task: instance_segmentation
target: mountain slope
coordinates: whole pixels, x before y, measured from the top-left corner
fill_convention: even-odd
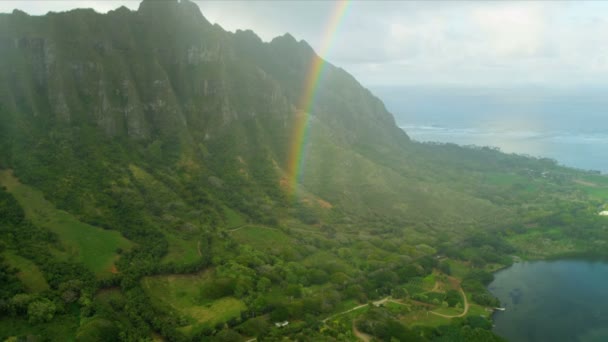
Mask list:
[[[14,176],[50,210],[38,212],[33,199],[16,192],[11,171],[2,171],[0,195],[1,231],[8,260],[18,255],[38,266],[52,290],[24,294],[15,277],[6,276],[12,290],[2,294],[0,309],[11,336],[26,332],[86,340],[107,332],[108,340],[137,340],[157,333],[170,340],[204,339],[234,332],[225,326],[240,327],[239,335],[280,339],[280,335],[342,339],[324,332],[316,326],[319,317],[338,312],[343,305],[385,297],[409,283],[409,291],[421,291],[420,281],[451,265],[436,261],[445,253],[461,267],[508,264],[514,249],[501,238],[527,222],[522,217],[543,218],[551,213],[545,206],[566,198],[584,202],[569,180],[573,172],[556,167],[552,162],[505,155],[491,149],[466,149],[449,145],[423,145],[410,141],[379,100],[344,70],[327,63],[312,107],[298,109],[311,65],[319,58],[308,44],[287,34],[264,44],[252,31],[227,32],[207,21],[193,2],[183,1],[143,1],[137,11],[121,8],[103,15],[84,9],[36,17],[17,11],[0,17],[0,168],[13,170]],[[298,114],[307,109],[310,119],[298,183],[292,186],[289,166]],[[91,243],[47,215],[63,213],[71,225],[107,236],[103,262],[84,251]],[[271,330],[268,323],[290,319],[300,323],[291,330]],[[491,305],[483,286],[474,278],[475,292],[483,299],[476,305]],[[542,180],[528,170],[550,170],[559,176]],[[117,260],[108,275],[107,262]],[[86,265],[102,265],[104,273]]]
[[[317,56],[305,42],[298,42],[287,34],[265,44],[251,32],[228,33],[206,21],[196,6],[188,1],[151,2],[143,2],[137,13],[121,8],[103,16],[87,9],[32,18],[20,12],[4,16],[1,43],[4,57],[1,66],[3,111],[15,125],[6,137],[14,136],[3,159],[24,180],[42,188],[60,204],[65,201],[90,202],[79,193],[63,194],[51,185],[61,183],[67,169],[86,169],[77,178],[84,179],[96,173],[107,173],[107,166],[87,164],[106,159],[119,174],[126,170],[125,156],[137,153],[145,169],[155,169],[159,162],[167,168],[179,168],[190,178],[207,183],[208,177],[220,177],[231,190],[247,197],[267,198],[266,202],[281,199],[279,184],[286,171],[297,108],[310,65]],[[423,192],[408,180],[385,169],[369,179],[360,172],[343,174],[343,167],[355,171],[365,167],[366,160],[358,148],[372,149],[378,160],[397,152],[409,141],[379,100],[341,69],[328,65],[311,112],[312,117],[309,160],[303,162],[311,172],[323,170],[323,175],[303,175],[304,186],[311,192],[360,193],[352,185],[376,189],[379,197],[392,192],[391,202],[405,201],[404,192]],[[45,157],[46,168],[57,168],[52,181],[48,174],[35,174],[32,170],[41,168],[34,164]],[[359,212],[341,198],[333,196],[330,201],[343,210]],[[336,164],[333,152],[337,149],[352,152],[348,159]],[[380,189],[374,181],[382,179],[384,171],[392,181]],[[39,150],[42,144],[47,150],[34,157],[30,151]],[[435,212],[441,214],[443,205],[438,201]],[[84,155],[95,157],[80,165]],[[326,178],[337,180],[328,188]],[[47,155],[58,155],[55,161],[49,161]],[[405,189],[391,188],[404,183]],[[377,210],[372,201],[365,205]],[[97,174],[94,181],[105,178]]]

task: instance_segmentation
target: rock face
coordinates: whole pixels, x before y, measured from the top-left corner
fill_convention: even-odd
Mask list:
[[[378,216],[374,208],[410,215],[418,214],[412,198],[421,198],[427,191],[408,182],[407,153],[404,148],[410,141],[379,100],[345,71],[328,63],[315,94],[315,100],[309,108],[299,108],[311,65],[319,58],[308,44],[286,34],[266,43],[251,31],[228,32],[206,20],[195,4],[189,1],[152,1],[143,1],[136,12],[122,7],[103,15],[88,9],[32,17],[20,11],[0,16],[0,168],[10,167],[26,182],[43,190],[55,203],[96,213],[95,207],[112,204],[122,185],[129,184],[131,163],[152,173],[169,188],[181,187],[209,193],[209,198],[225,197],[226,201],[244,206],[252,216],[263,206],[284,202],[283,193],[293,182],[294,172],[289,166],[296,156],[301,159],[297,182],[304,192],[328,202],[335,208]],[[308,133],[294,156],[294,133],[303,110],[308,112]],[[400,203],[403,193],[410,193],[408,203]],[[365,198],[386,198],[383,202]],[[89,185],[90,193],[82,192]]]
[[[263,43],[252,31],[240,31],[233,34],[209,23],[194,3],[185,1],[143,1],[137,11],[120,8],[105,15],[89,10],[79,10],[36,17],[20,12],[0,16],[0,51],[3,57],[0,63],[0,98],[10,111],[22,117],[43,116],[55,125],[93,124],[110,136],[144,141],[176,134],[188,140],[219,136],[248,120],[254,120],[262,127],[277,124],[287,127],[294,115],[310,63],[316,56],[310,47],[288,35],[277,38],[270,43]],[[343,70],[328,64],[325,80],[312,110],[315,116],[336,130],[343,130],[337,136],[352,144],[363,131],[356,128],[366,125],[366,133],[382,138],[389,131],[391,136],[405,136],[395,127],[392,117],[379,101]]]

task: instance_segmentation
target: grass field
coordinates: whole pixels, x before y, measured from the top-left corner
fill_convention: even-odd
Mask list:
[[[426,310],[417,310],[410,313],[401,317],[401,322],[408,326],[412,326],[421,325],[425,326],[436,327],[441,325],[445,325],[449,324],[451,319],[431,314]]]
[[[411,312],[411,306],[410,304],[391,302],[393,301],[389,301],[384,304],[384,308],[385,307],[394,313],[401,314],[406,314],[410,312]]]
[[[600,200],[608,202],[608,176],[590,175],[589,176],[579,179],[575,181],[582,191],[586,193],[590,196]]]
[[[462,261],[449,259],[448,262],[450,266],[451,271],[451,275],[457,278],[463,279],[470,271],[470,266],[469,266],[463,262]]]
[[[532,230],[520,235],[514,235],[506,240],[521,251],[526,251],[526,255],[521,255],[522,258],[528,258],[533,259],[547,257],[553,255],[565,254],[574,252],[583,249],[582,246],[577,246],[577,242],[570,239],[552,239],[551,236],[558,236],[558,231],[549,229],[544,231],[538,230]]]
[[[218,323],[224,322],[234,317],[238,317],[241,311],[246,310],[246,305],[241,301],[233,297],[225,297],[209,302],[205,302],[201,299],[200,290],[205,284],[213,276],[211,271],[205,272],[193,275],[176,275],[145,277],[142,281],[142,285],[147,294],[151,297],[153,303],[160,307],[169,307],[183,315],[188,319],[189,324],[181,328],[186,333],[194,332],[199,328],[205,325],[209,326],[213,326]]]
[[[26,287],[29,292],[41,292],[50,288],[42,273],[36,265],[29,260],[9,252],[5,252],[3,255],[8,264],[20,270],[17,275],[19,279]]]
[[[120,289],[121,288],[107,288],[100,290],[96,293],[95,298],[97,300],[103,303],[108,303],[112,300],[124,300],[124,297]]]
[[[175,236],[167,233],[165,236],[169,245],[167,254],[163,257],[162,262],[165,263],[173,262],[179,264],[188,264],[197,261],[200,257],[198,253],[198,248],[199,240],[195,239],[185,240]]]
[[[608,201],[608,186],[596,187],[591,187],[585,186],[587,187],[583,187],[584,190],[589,196],[594,197],[600,200],[604,201]]]
[[[503,186],[509,186],[516,183],[521,182],[529,183],[530,181],[519,175],[503,173],[490,173],[485,176],[485,180],[489,183],[494,185]]]
[[[277,229],[255,226],[245,226],[232,232],[232,237],[237,241],[243,244],[247,244],[257,249],[273,253],[280,252],[285,249],[289,249],[293,242],[291,238],[281,231]]]
[[[60,315],[54,317],[53,321],[32,326],[27,319],[8,317],[4,317],[0,322],[0,340],[4,341],[12,336],[35,335],[51,337],[53,341],[63,341],[67,342],[76,341],[75,331],[77,331],[79,324],[79,318],[75,315]]]
[[[455,316],[461,314],[463,311],[462,305],[461,307],[436,307],[438,308],[431,310],[434,312],[436,312],[442,314],[451,316]]]
[[[240,214],[233,210],[227,207],[224,207],[223,210],[226,221],[226,228],[231,229],[231,228],[235,228],[243,225],[247,223],[245,220]]]
[[[433,273],[423,278],[422,283],[423,288],[426,290],[430,290],[434,288],[436,281],[436,275]]]
[[[21,183],[13,175],[11,171],[0,171],[0,184],[6,187],[15,197],[24,210],[28,219],[38,226],[47,228],[57,234],[68,258],[81,262],[100,277],[109,275],[113,270],[114,263],[118,257],[116,253],[117,248],[128,249],[132,246],[131,242],[123,237],[119,232],[106,230],[83,223],[67,212],[55,208],[53,204],[46,200],[41,192]]]
[[[486,310],[486,308],[477,304],[471,304],[471,300],[469,300],[470,305],[469,307],[469,311],[467,315],[468,316],[481,316],[485,318],[490,318],[490,317],[492,313],[491,311]]]

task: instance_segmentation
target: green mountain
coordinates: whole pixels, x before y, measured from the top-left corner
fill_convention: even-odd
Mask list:
[[[558,167],[553,161],[503,154],[493,149],[415,143],[397,126],[381,101],[344,70],[327,63],[312,108],[299,108],[311,65],[320,59],[310,46],[287,34],[265,43],[251,31],[228,32],[208,22],[193,2],[183,1],[143,1],[137,11],[120,8],[103,15],[86,9],[35,17],[19,11],[0,15],[0,215],[1,253],[0,338],[48,336],[53,340],[139,340],[143,339],[240,341],[245,339],[356,340],[357,329],[386,341],[392,338],[431,340],[492,340],[486,307],[496,305],[484,286],[490,271],[511,263],[511,255],[536,257],[584,251],[602,253],[602,244],[590,245],[585,241],[603,239],[605,222],[594,215],[595,208],[606,200],[608,184],[604,177]],[[298,113],[306,109],[310,118],[300,178],[292,190],[289,162]],[[466,295],[472,303],[469,316],[459,321],[440,316],[415,326],[420,302],[442,307],[447,317],[467,306]],[[360,304],[393,295],[386,310]],[[535,249],[550,225],[553,229],[546,250]],[[590,227],[584,234],[575,228],[578,221]],[[291,321],[282,328],[273,322]],[[360,310],[339,314],[360,305]],[[464,301],[457,290],[466,290]]]

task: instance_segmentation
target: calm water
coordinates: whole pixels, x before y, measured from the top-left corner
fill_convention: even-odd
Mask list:
[[[519,342],[563,341],[600,342],[608,341],[608,264],[604,263],[575,260],[561,260],[518,263],[495,274],[495,279],[489,286],[490,291],[500,300],[506,311],[494,313],[495,332],[510,341]]]
[[[372,90],[385,102],[388,109],[394,114],[398,124],[415,140],[449,142],[464,145],[473,145],[498,147],[505,152],[524,154],[555,159],[561,164],[582,169],[597,170],[608,173],[608,94],[608,89],[552,89],[530,88],[490,89],[436,88],[380,88]]]

